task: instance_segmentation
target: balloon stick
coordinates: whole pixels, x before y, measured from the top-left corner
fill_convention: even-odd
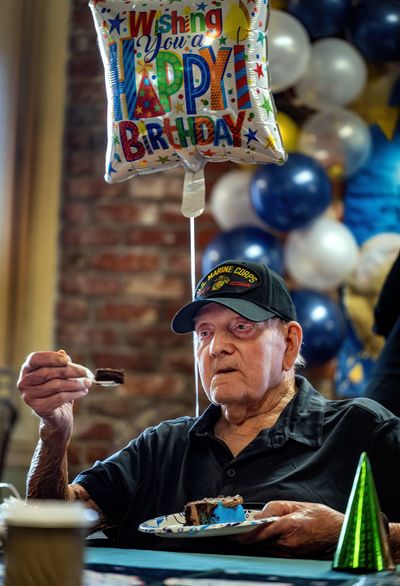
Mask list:
[[[195,253],[195,218],[190,216],[190,252],[191,274],[191,283],[192,299],[194,299],[196,286]],[[196,408],[195,414],[197,418],[199,415],[199,385],[197,363],[195,347],[196,349],[196,335],[193,331],[193,341],[194,363],[194,378],[195,386]]]

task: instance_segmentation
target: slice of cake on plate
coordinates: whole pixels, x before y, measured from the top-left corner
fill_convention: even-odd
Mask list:
[[[185,521],[187,525],[200,525],[221,523],[242,522],[245,520],[245,512],[243,508],[243,498],[239,495],[234,496],[221,496],[213,498],[206,498],[199,500],[188,502],[184,508]]]

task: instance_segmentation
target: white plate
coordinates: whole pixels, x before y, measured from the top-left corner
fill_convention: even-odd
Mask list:
[[[155,518],[142,523],[138,529],[143,532],[154,534],[160,537],[173,538],[180,537],[178,538],[210,537],[232,535],[249,532],[257,526],[267,524],[275,521],[278,517],[272,517],[260,519],[254,519],[254,514],[260,511],[245,509],[246,520],[242,522],[236,522],[213,524],[190,526],[185,524],[185,515],[181,512]]]

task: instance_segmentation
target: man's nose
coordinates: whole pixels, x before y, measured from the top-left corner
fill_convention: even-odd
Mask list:
[[[210,353],[215,356],[220,355],[218,354],[224,353],[228,354],[233,352],[233,345],[230,339],[229,332],[222,330],[215,330],[213,336],[210,346]]]

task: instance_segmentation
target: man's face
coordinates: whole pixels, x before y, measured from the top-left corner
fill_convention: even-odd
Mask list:
[[[285,348],[285,339],[280,329],[275,327],[269,327],[267,322],[256,323],[242,317],[228,308],[214,303],[210,303],[201,308],[195,319],[195,329],[197,340],[196,350],[200,375],[203,387],[210,401],[222,405],[234,404],[250,406],[258,404],[263,398],[268,389],[276,387],[282,380],[282,365]]]

